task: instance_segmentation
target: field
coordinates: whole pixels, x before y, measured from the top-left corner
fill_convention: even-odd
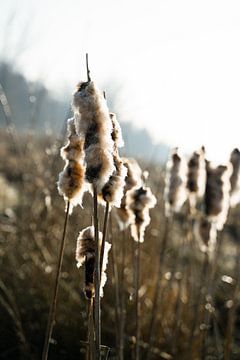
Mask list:
[[[166,221],[163,198],[165,167],[143,163],[140,159],[141,168],[149,172],[148,185],[157,199],[157,206],[150,211],[151,223],[147,228],[144,242],[141,246],[140,265],[140,284],[139,295],[141,307],[139,319],[141,332],[140,341],[140,355],[142,359],[201,359],[240,359],[239,305],[239,256],[240,252],[239,235],[239,207],[231,209],[223,231],[218,233],[218,242],[213,256],[208,262],[200,250],[193,232],[186,203],[170,224]],[[2,129],[0,135],[0,288],[1,334],[0,359],[40,359],[42,351],[65,215],[63,198],[58,194],[56,183],[64,164],[59,155],[60,147],[65,143],[65,139],[33,134],[19,134],[10,129],[6,131]],[[102,300],[102,342],[104,355],[109,350],[108,359],[119,359],[119,346],[124,345],[124,359],[133,358],[135,343],[135,320],[134,261],[135,244],[128,229],[120,232],[113,208],[110,215],[107,240],[112,244],[107,271],[107,279]],[[56,319],[49,351],[49,359],[84,359],[87,347],[88,319],[88,303],[84,294],[84,269],[76,267],[75,252],[78,232],[92,223],[92,196],[87,193],[84,197],[83,208],[77,206],[70,217],[67,230],[66,243],[58,297]],[[104,209],[99,205],[100,225],[102,230]],[[149,339],[150,324],[154,319],[154,327]],[[158,298],[153,303],[158,282]]]

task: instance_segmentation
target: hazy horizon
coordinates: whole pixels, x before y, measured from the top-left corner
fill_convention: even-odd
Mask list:
[[[85,79],[85,52],[89,53],[92,78],[100,85],[107,84],[121,89],[116,99],[123,118],[132,122],[135,126],[148,129],[155,142],[163,142],[173,146],[179,146],[183,152],[197,149],[203,144],[207,147],[210,158],[217,161],[226,161],[231,150],[239,145],[237,126],[240,116],[240,109],[238,102],[240,95],[240,51],[238,45],[240,38],[240,3],[236,1],[175,1],[128,1],[114,2],[105,0],[100,3],[95,0],[87,2],[73,0],[65,1],[38,2],[25,0],[19,3],[15,0],[1,3],[0,25],[1,29],[1,58],[9,60],[30,80],[42,80],[46,86],[58,96],[70,96],[78,80]]]

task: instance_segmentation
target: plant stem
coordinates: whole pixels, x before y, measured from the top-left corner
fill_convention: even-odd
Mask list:
[[[157,279],[154,296],[153,303],[152,312],[149,330],[148,341],[149,347],[148,347],[146,356],[146,360],[150,358],[151,356],[151,349],[154,343],[156,330],[157,318],[157,313],[159,301],[159,296],[161,289],[161,281],[163,273],[163,264],[166,247],[169,234],[169,218],[166,218],[165,229],[161,248],[160,246],[159,259],[158,270],[157,275]]]
[[[238,243],[237,246],[237,251],[235,275],[236,284],[235,287],[232,300],[233,302],[232,306],[229,310],[226,335],[225,345],[224,356],[224,360],[229,360],[231,356],[233,338],[235,322],[236,318],[237,298],[239,291],[240,271],[240,247]]]
[[[120,320],[120,352],[119,356],[120,360],[124,360],[124,340],[125,320],[125,298],[124,279],[125,262],[126,254],[126,245],[125,232],[123,229],[122,234],[121,254],[121,263],[120,282],[121,286],[120,309],[120,315],[121,313]]]
[[[88,343],[86,359],[89,360],[93,360],[94,358],[95,349],[94,348],[94,343],[93,324],[93,316],[92,312],[93,308],[93,298],[92,298],[88,300],[88,332],[87,343]]]
[[[101,325],[100,302],[100,283],[101,279],[100,266],[100,253],[98,223],[98,207],[97,192],[97,188],[95,184],[93,184],[93,189],[94,197],[93,195],[94,205],[94,221],[95,243],[95,268],[94,275],[95,297],[94,305],[95,325],[95,335],[96,355],[96,359],[100,359],[101,357],[100,351],[101,351]]]
[[[114,286],[115,292],[115,307],[114,305],[115,313],[115,324],[116,342],[116,346],[118,350],[118,353],[120,350],[120,339],[119,341],[120,335],[119,336],[120,330],[119,331],[120,324],[120,304],[119,285],[119,281],[118,268],[116,250],[116,244],[113,240],[112,235],[112,218],[110,215],[110,235],[112,248],[110,252],[111,260],[112,261],[113,273],[112,282]]]
[[[50,308],[48,319],[47,329],[46,330],[44,346],[42,356],[42,360],[48,360],[49,345],[54,325],[56,310],[57,298],[58,294],[59,284],[64,253],[66,234],[67,227],[69,215],[70,202],[68,200],[65,218],[63,231],[61,244],[59,256],[58,261],[57,271],[55,280],[54,291]]]
[[[87,76],[88,82],[92,81],[91,80],[89,67],[88,60],[88,53],[86,53],[86,62]]]
[[[135,360],[139,360],[140,352],[139,344],[140,340],[140,306],[139,295],[140,275],[140,240],[139,242],[140,236],[138,232],[138,240],[135,247],[135,297],[136,295],[135,304],[135,311],[136,327],[135,331],[136,335],[135,357]]]

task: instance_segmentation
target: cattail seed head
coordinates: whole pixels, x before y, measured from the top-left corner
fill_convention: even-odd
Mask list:
[[[240,152],[237,148],[233,150],[230,157],[230,161],[232,165],[233,169],[232,176],[231,174],[230,181],[231,186],[230,195],[230,205],[231,207],[235,207],[240,201]]]
[[[95,258],[95,237],[94,226],[89,226],[81,231],[78,236],[76,250],[76,255],[77,267],[81,267],[85,263],[85,294],[88,299],[90,299],[95,296],[94,289],[94,280]],[[108,253],[112,245],[105,241],[104,255],[101,278],[100,291],[100,296],[103,297],[103,288],[107,280],[106,271],[108,259]],[[103,233],[99,232],[99,239],[100,245],[102,242],[102,234]]]
[[[112,206],[120,207],[122,198],[124,193],[125,179],[127,175],[127,169],[124,165],[119,155],[118,148],[123,145],[123,141],[121,132],[121,128],[116,118],[116,114],[110,113],[111,121],[112,121],[113,129],[111,135],[114,142],[114,150],[113,155],[115,170],[109,179],[102,189],[101,193],[99,195],[99,200],[104,206],[106,201]]]
[[[144,235],[146,227],[148,226],[150,222],[149,209],[154,207],[157,201],[155,197],[152,193],[150,187],[143,187],[133,189],[128,191],[126,200],[127,204],[127,208],[130,214],[131,218],[130,223],[131,221],[131,233],[134,240],[142,242],[144,241]]]
[[[128,191],[129,191],[135,187],[140,187],[142,184],[142,171],[135,159],[122,158],[123,163],[127,170],[127,174],[125,178],[125,182],[124,193],[122,198],[120,207],[116,209],[116,215],[119,226],[121,230],[125,229],[130,225],[131,219],[131,215],[127,206],[126,199],[126,198]]]
[[[114,143],[114,148],[115,150],[124,146],[124,140],[123,140],[121,128],[119,122],[117,121],[116,114],[114,113],[110,113],[110,117],[112,122],[112,131],[111,136]]]
[[[222,230],[227,218],[230,202],[230,177],[232,173],[232,165],[228,164],[227,166],[221,165],[212,168],[211,163],[207,162],[207,178],[205,196],[204,204],[205,208],[205,214],[209,220],[216,224],[217,230]]]
[[[196,220],[194,227],[194,232],[198,241],[200,249],[202,252],[210,254],[214,251],[216,245],[217,233],[216,225],[212,222],[208,220],[205,216],[202,216]]]
[[[76,135],[75,125],[73,119],[68,120],[68,144],[61,149],[61,154],[66,163],[66,164],[63,170],[59,175],[58,184],[57,182],[59,194],[63,196],[65,201],[70,201],[70,213],[73,206],[79,205],[81,206],[82,202],[82,198],[85,191],[85,176],[84,155],[83,145],[84,141],[80,136]]]
[[[73,106],[75,117],[77,133],[85,138],[84,148],[86,153],[85,159],[86,165],[86,178],[88,182],[95,185],[99,192],[106,183],[114,171],[115,170],[113,158],[114,144],[111,134],[113,129],[112,123],[106,101],[94,82],[91,81],[86,83],[80,83],[73,97]]]
[[[200,148],[202,149],[198,152],[194,152],[189,161],[188,162],[187,184],[186,185],[189,195],[189,201],[191,209],[193,210],[196,208],[197,200],[203,197],[204,193],[205,193],[206,183],[206,173],[205,152],[205,148]]]
[[[116,169],[102,189],[101,196],[104,200],[109,202],[111,206],[114,206],[118,208],[121,206],[121,201],[123,197],[124,193],[125,179],[127,175],[127,170],[119,156],[114,156],[114,160],[115,168]]]
[[[172,151],[171,157],[167,164],[166,170],[165,187],[164,193],[165,205],[165,212],[167,217],[171,216],[175,212],[179,212],[187,197],[186,186],[186,177],[187,167],[184,158],[180,156],[177,148]]]

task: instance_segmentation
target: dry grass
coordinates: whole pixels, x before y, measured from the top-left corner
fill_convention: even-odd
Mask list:
[[[58,174],[64,165],[59,156],[59,144],[51,137],[39,137],[19,136],[22,154],[15,153],[7,132],[0,131],[0,174],[18,191],[18,203],[13,208],[2,210],[0,214],[0,307],[1,315],[0,332],[1,336],[0,349],[0,359],[40,359],[42,350],[47,319],[64,218],[64,200],[57,194],[56,183]],[[199,293],[203,256],[194,241],[192,245],[186,244],[185,251],[181,251],[186,234],[186,208],[176,217],[170,231],[165,253],[159,300],[157,314],[157,326],[153,346],[152,359],[201,359],[201,332],[197,332],[194,338],[193,354],[189,355],[189,340],[191,327],[196,315],[202,318],[203,308],[195,309]],[[87,337],[87,302],[83,293],[84,271],[77,269],[75,259],[75,249],[78,232],[91,224],[92,198],[88,194],[84,199],[84,210],[77,206],[69,220],[67,241],[57,307],[57,320],[53,334],[54,342],[50,347],[49,359],[83,359],[86,348],[85,342]],[[227,327],[228,311],[226,304],[233,296],[239,301],[239,294],[235,295],[235,285],[222,281],[222,276],[227,275],[235,279],[236,275],[235,269],[239,234],[239,208],[232,210],[227,224],[222,235],[222,245],[219,251],[213,285],[215,311],[210,320],[211,327],[207,335],[207,352],[206,359],[216,359],[223,351]],[[140,291],[141,309],[141,355],[146,354],[151,312],[157,277],[159,254],[163,238],[165,222],[163,207],[163,170],[147,163],[150,174],[149,184],[158,199],[158,206],[151,212],[152,221],[146,232],[146,238],[141,250],[141,287]],[[125,242],[125,252],[124,289],[126,308],[125,345],[125,359],[130,359],[132,355],[135,326],[133,294],[134,290],[133,267],[133,242],[130,237],[130,233],[126,231]],[[115,312],[115,296],[112,261],[110,261],[107,282],[102,303],[102,344],[111,347],[109,359],[116,359]],[[114,243],[116,258],[120,270],[122,247],[122,235],[119,231],[114,217],[111,213],[111,224],[109,232]],[[230,359],[239,359],[240,354],[239,337],[239,307],[237,302],[236,311],[236,324],[233,334],[233,351]],[[100,215],[100,226],[103,227],[103,215]],[[176,317],[179,323],[176,328]]]

